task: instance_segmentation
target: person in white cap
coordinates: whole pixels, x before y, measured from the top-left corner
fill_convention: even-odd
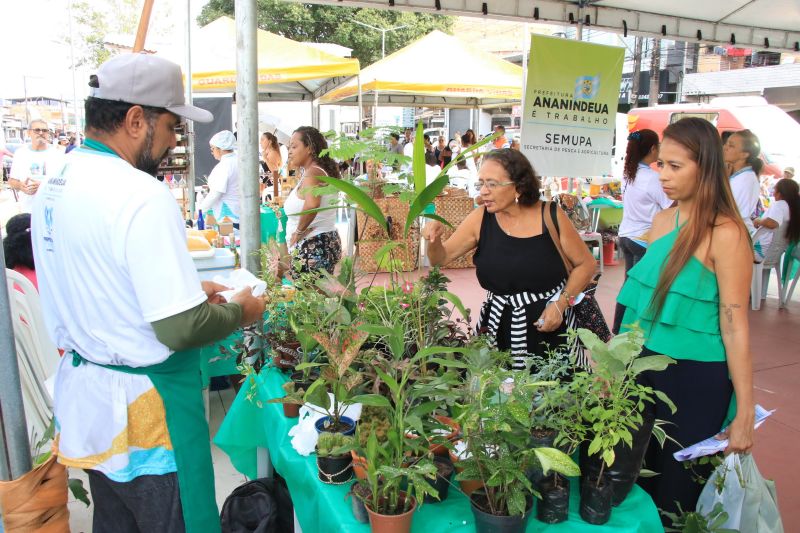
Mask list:
[[[786,168],[785,166],[783,173],[783,177],[787,179],[793,179],[795,175],[795,171],[794,167],[788,166]]]
[[[226,303],[218,293],[225,287],[200,281],[188,250],[180,212],[168,188],[154,177],[158,166],[176,140],[175,127],[182,118],[205,122],[212,120],[211,113],[185,104],[180,66],[152,55],[123,53],[102,64],[90,83],[91,91],[85,103],[86,143],[71,152],[61,173],[42,182],[32,207],[32,240],[45,326],[55,345],[65,351],[56,374],[54,412],[59,434],[57,456],[60,464],[87,470],[94,504],[93,532],[215,532],[220,531],[207,424],[201,390],[199,346],[225,337],[240,326],[252,323],[263,314],[265,304],[246,288]]]
[[[209,193],[200,205],[200,209],[206,212],[212,208],[216,217],[229,216],[235,223],[239,223],[240,187],[238,173],[238,161],[235,153],[236,139],[231,131],[223,130],[214,135],[209,142],[212,154],[219,162],[213,169],[208,178]]]

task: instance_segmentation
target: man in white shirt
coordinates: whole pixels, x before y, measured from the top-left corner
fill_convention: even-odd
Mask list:
[[[200,281],[188,251],[182,217],[169,189],[154,177],[159,165],[175,142],[175,128],[181,117],[208,123],[214,117],[206,111],[185,104],[180,66],[155,56],[144,54],[121,54],[104,63],[90,82],[91,92],[85,103],[86,141],[71,153],[62,171],[41,184],[32,207],[32,242],[46,329],[57,347],[65,350],[56,375],[54,409],[58,432],[58,462],[87,470],[94,504],[93,531],[131,533],[164,531],[219,532],[208,431],[201,391],[199,347],[222,338],[263,316],[264,303],[245,289],[226,302],[219,294],[225,287]]]
[[[63,154],[50,144],[50,131],[45,121],[36,119],[32,121],[28,130],[30,144],[21,147],[15,152],[8,182],[10,187],[16,191],[19,199],[21,212],[30,212],[33,197],[36,193],[42,181],[48,177],[57,175],[63,163]]]

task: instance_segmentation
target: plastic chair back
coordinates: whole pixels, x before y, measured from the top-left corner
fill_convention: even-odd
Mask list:
[[[60,360],[59,353],[47,334],[41,309],[38,292],[31,282],[24,275],[6,268],[7,284],[11,310],[24,404],[29,430],[35,430],[40,437],[48,425],[52,417],[53,403],[52,393],[46,383],[55,373]]]

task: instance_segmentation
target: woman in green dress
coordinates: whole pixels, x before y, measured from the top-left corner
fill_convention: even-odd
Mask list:
[[[691,471],[673,458],[673,452],[713,435],[727,425],[724,436],[730,439],[725,453],[747,453],[753,445],[754,404],[748,318],[748,302],[753,261],[750,240],[733,198],[723,159],[721,139],[713,125],[700,118],[685,118],[665,129],[659,154],[660,180],[665,193],[678,204],[655,215],[650,234],[651,244],[643,258],[630,271],[617,300],[627,308],[623,320],[623,329],[637,322],[645,333],[645,353],[662,353],[678,361],[664,371],[643,373],[643,383],[667,394],[678,408],[674,415],[660,402],[652,407],[655,418],[669,421],[665,429],[681,446],[668,442],[663,449],[652,441],[645,459],[645,467],[660,475],[638,481],[650,494],[659,508],[674,513],[677,501],[685,511],[694,510],[702,485],[693,480]],[[694,473],[708,477],[710,467]]]

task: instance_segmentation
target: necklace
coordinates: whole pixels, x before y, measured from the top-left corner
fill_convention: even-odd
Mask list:
[[[508,219],[509,218],[514,218],[514,223],[510,228],[506,229],[501,225],[499,217],[497,218],[498,224],[500,228],[505,234],[514,238],[513,231],[517,229],[521,216],[515,216],[507,214],[504,214],[504,218]]]

